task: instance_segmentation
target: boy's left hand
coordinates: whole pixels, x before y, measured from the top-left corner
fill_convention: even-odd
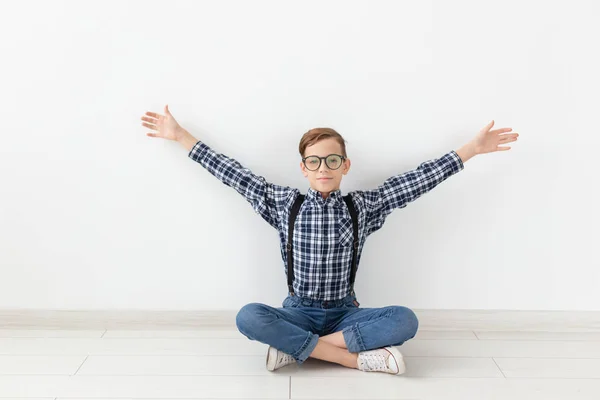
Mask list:
[[[494,123],[493,119],[488,125],[484,127],[472,141],[476,154],[481,154],[493,152],[510,150],[511,146],[498,146],[500,145],[516,141],[519,135],[518,133],[504,134],[499,134],[512,131],[512,128],[506,128],[490,130]]]

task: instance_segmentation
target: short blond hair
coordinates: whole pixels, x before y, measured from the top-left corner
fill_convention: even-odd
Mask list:
[[[321,140],[329,138],[333,138],[341,145],[342,153],[341,155],[347,158],[346,150],[345,141],[343,137],[336,131],[330,128],[314,128],[305,133],[302,137],[299,144],[299,152],[302,158],[304,157],[304,153],[307,147],[312,145],[316,143]]]

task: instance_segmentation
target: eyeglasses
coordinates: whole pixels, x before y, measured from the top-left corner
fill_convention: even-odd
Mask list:
[[[302,160],[307,169],[311,171],[319,170],[322,160],[325,160],[326,165],[329,169],[334,170],[338,169],[346,158],[343,156],[335,154],[331,154],[325,157],[309,156],[302,159]]]

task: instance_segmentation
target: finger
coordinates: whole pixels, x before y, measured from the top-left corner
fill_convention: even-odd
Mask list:
[[[490,133],[499,134],[499,133],[508,132],[512,131],[512,128],[501,128],[503,129],[499,129],[491,131],[490,132]]]
[[[149,122],[155,124],[157,124],[159,120],[153,118],[147,117],[141,117],[141,120]]]
[[[517,133],[512,133],[514,134],[509,134],[497,135],[501,138],[515,138],[519,136],[519,134]]]
[[[158,135],[153,133],[147,133],[147,136],[152,137],[158,137]]]
[[[510,148],[512,147],[508,147],[504,146],[505,147],[498,146],[497,149],[499,151],[504,151],[512,149]]]
[[[151,129],[158,130],[158,128],[154,125],[143,122],[142,125]]]
[[[517,140],[517,138],[513,136],[503,136],[499,138],[499,143],[512,142]]]
[[[146,112],[146,115],[148,115],[157,119],[158,119],[163,116],[160,116],[162,115],[152,112],[148,112],[150,111]]]

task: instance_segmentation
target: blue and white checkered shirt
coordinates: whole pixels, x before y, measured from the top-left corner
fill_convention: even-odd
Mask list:
[[[322,301],[341,299],[349,294],[352,256],[353,228],[350,214],[339,190],[330,193],[326,200],[320,193],[309,187],[306,197],[298,213],[295,225],[293,241],[294,275],[293,287],[296,295]],[[402,208],[464,168],[463,162],[453,149],[440,158],[424,162],[416,169],[391,177],[376,189],[350,192],[358,214],[359,224],[359,245],[357,257],[357,269],[365,240],[368,236],[382,227],[386,218],[394,209]],[[256,175],[232,158],[218,153],[199,140],[190,151],[188,155],[225,184],[233,188],[247,200],[258,214],[279,232],[281,256],[287,276],[287,255],[286,250],[289,214],[293,204],[300,191],[294,188],[272,184],[266,181],[264,177]]]

